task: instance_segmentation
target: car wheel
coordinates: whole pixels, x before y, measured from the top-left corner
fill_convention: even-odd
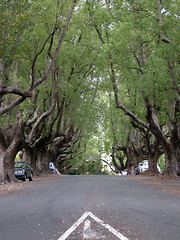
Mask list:
[[[25,174],[23,179],[21,180],[26,181],[26,174]]]
[[[29,178],[29,181],[33,181],[33,177],[32,172]]]

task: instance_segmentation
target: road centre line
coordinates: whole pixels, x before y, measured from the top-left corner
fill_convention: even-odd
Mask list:
[[[93,219],[98,223],[104,227],[110,232],[114,234],[115,236],[121,240],[130,240],[127,238],[115,229],[109,225],[110,224],[105,223],[93,214],[94,213],[89,212],[85,212],[69,229],[57,240],[65,240],[79,225],[89,216]]]

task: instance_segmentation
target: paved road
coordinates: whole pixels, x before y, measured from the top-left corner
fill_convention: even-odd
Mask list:
[[[73,239],[77,240],[86,239],[99,239],[108,240],[112,239],[147,240],[180,240],[180,197],[174,195],[162,190],[156,189],[139,182],[134,178],[118,176],[102,176],[96,175],[94,176],[65,176],[59,177],[51,181],[27,183],[24,184],[30,184],[30,187],[20,191],[7,194],[0,197],[0,240],[44,240]],[[82,221],[77,223],[73,232],[68,236],[67,231],[82,215]],[[121,234],[122,238],[116,234],[112,233],[112,229],[116,230]]]

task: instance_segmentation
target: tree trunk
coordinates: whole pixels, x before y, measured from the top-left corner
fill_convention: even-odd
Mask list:
[[[30,165],[33,169],[34,174],[39,175],[41,172],[46,171],[49,169],[49,163],[51,160],[49,156],[49,152],[45,150],[42,146],[37,146],[39,147],[32,147],[34,148],[27,147],[24,149],[23,154],[23,161],[24,161],[30,164]]]
[[[17,136],[15,136],[10,146],[8,147],[4,153],[3,157],[4,167],[4,180],[10,181],[15,179],[14,172],[14,162],[16,155],[20,149],[21,141],[22,140],[18,138],[18,134]]]
[[[3,181],[5,177],[4,166],[4,153],[7,147],[6,142],[6,140],[4,136],[4,132],[0,127],[0,182],[1,182]]]
[[[180,149],[178,145],[178,147],[174,147],[172,143],[170,146],[170,147],[165,149],[165,168],[164,173],[165,175],[180,176]]]
[[[46,151],[41,150],[38,154],[37,159],[36,165],[37,169],[39,172],[48,171],[49,169],[49,162],[51,162],[49,155],[50,154]]]
[[[147,155],[148,163],[149,166],[148,169],[151,174],[156,174],[160,173],[158,172],[157,163],[160,156],[164,153],[161,146],[160,147],[160,142],[158,141],[156,136],[152,136],[154,135],[148,133],[148,134],[145,135],[145,143]]]
[[[16,155],[18,151],[16,147],[14,145],[14,150],[10,150],[9,148],[5,151],[3,159],[4,163],[4,180],[9,182],[14,180],[16,179],[14,173],[14,160]]]
[[[159,173],[157,168],[157,164],[158,160],[159,157],[155,155],[156,156],[151,157],[153,156],[150,157],[149,155],[148,160],[148,169],[151,174],[158,174]]]
[[[125,168],[126,166],[128,173],[129,174],[133,174],[134,172],[133,167],[134,163],[133,165],[131,154],[132,155],[130,150],[128,148],[127,151],[127,155],[126,153],[127,160]]]
[[[0,182],[4,180],[4,174],[5,176],[4,169],[4,160],[3,162],[4,157],[4,153],[3,149],[0,148]]]
[[[39,173],[37,169],[36,164],[38,152],[38,150],[34,148],[26,147],[25,146],[23,153],[23,161],[27,162],[33,169],[33,173],[35,174],[39,174]]]
[[[180,149],[176,149],[176,150],[173,155],[172,157],[172,161],[174,165],[176,174],[178,176],[180,176]]]
[[[22,149],[23,137],[25,123],[20,120],[15,127],[16,129],[15,133],[11,133],[14,134],[14,135],[11,142],[4,150],[1,148],[1,152],[3,151],[2,155],[0,158],[2,160],[0,160],[2,168],[1,173],[1,181],[10,181],[15,179],[14,172],[14,162],[16,154]]]

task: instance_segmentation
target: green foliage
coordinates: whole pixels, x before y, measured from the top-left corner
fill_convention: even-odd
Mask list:
[[[163,173],[165,169],[165,158],[164,154],[162,155],[161,155],[158,161],[159,167],[160,165],[161,173]]]
[[[179,19],[178,15],[179,7],[178,1],[162,1],[162,7],[164,11],[162,24],[158,20],[158,13],[155,1],[138,0],[134,1],[112,1],[79,1],[76,7],[54,67],[46,81],[41,84],[35,89],[34,94],[38,91],[36,103],[30,97],[8,114],[8,122],[5,116],[1,117],[0,122],[4,128],[14,124],[17,113],[21,113],[23,120],[27,121],[33,117],[35,109],[39,106],[39,115],[48,110],[52,104],[53,98],[52,76],[55,80],[58,97],[54,110],[50,116],[41,123],[39,127],[42,131],[42,137],[51,135],[51,130],[55,131],[58,123],[57,117],[59,109],[64,99],[64,104],[62,108],[63,120],[58,133],[64,132],[69,129],[63,129],[64,126],[72,126],[81,132],[81,144],[74,144],[81,152],[86,148],[86,152],[71,161],[70,165],[83,171],[94,172],[98,170],[91,166],[84,171],[84,158],[92,159],[97,163],[96,167],[101,168],[99,160],[101,152],[109,153],[112,146],[117,140],[119,144],[126,146],[129,132],[132,128],[128,117],[115,108],[111,79],[112,75],[111,66],[113,65],[116,82],[118,89],[119,101],[138,117],[145,121],[144,95],[158,108],[158,118],[162,126],[169,120],[170,106],[178,96],[177,92],[172,87],[172,81],[167,66],[168,62],[172,63],[174,76],[178,79],[179,73]],[[59,38],[65,25],[65,21],[72,1],[52,1],[48,0],[28,1],[1,1],[0,24],[0,65],[6,66],[5,70],[0,73],[4,84],[22,89],[27,90],[32,82],[32,69],[36,79],[40,78],[46,70]],[[3,98],[5,105],[14,100],[18,97],[12,94]],[[160,39],[161,31],[170,42],[166,43]],[[50,123],[55,120],[54,128],[50,129]],[[56,29],[52,38],[52,31]]]

